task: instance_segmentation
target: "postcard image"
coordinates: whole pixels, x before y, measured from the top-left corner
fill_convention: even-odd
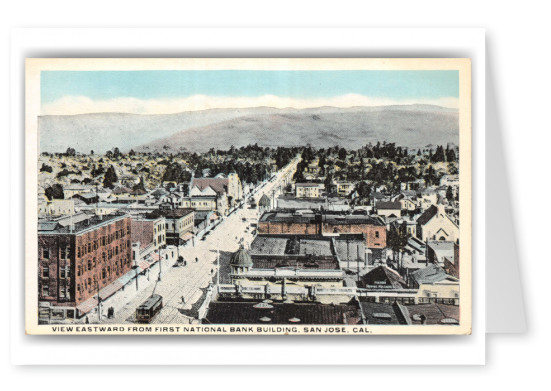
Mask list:
[[[26,194],[25,309],[27,334],[192,335],[278,335],[471,334],[471,59],[338,59],[252,59],[115,59],[31,59],[26,60]]]

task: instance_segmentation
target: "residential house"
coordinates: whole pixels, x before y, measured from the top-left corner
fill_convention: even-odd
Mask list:
[[[337,182],[336,187],[337,185],[337,193],[341,196],[345,197],[349,195],[354,189],[354,184],[351,182]]]
[[[375,206],[377,215],[385,217],[389,217],[393,216],[397,217],[401,217],[402,206],[399,201],[378,201]]]

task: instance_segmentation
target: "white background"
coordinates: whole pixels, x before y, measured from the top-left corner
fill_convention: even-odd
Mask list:
[[[253,2],[239,2],[188,4],[181,2],[147,2],[144,9],[134,9],[136,2],[40,2],[16,2],[1,13],[3,50],[1,58],[4,135],[8,136],[9,81],[8,76],[10,27],[198,27],[203,26],[234,27],[303,27],[485,27],[487,35],[487,52],[493,76],[506,153],[509,159],[508,166],[514,217],[520,252],[520,270],[526,301],[529,331],[526,335],[514,336],[489,335],[487,339],[487,367],[432,367],[310,368],[248,368],[239,370],[234,368],[161,368],[149,371],[129,368],[9,368],[7,349],[2,349],[5,358],[3,385],[20,388],[46,385],[87,389],[102,387],[157,387],[160,380],[172,387],[208,387],[220,381],[221,387],[242,389],[246,384],[256,387],[274,386],[280,388],[298,387],[303,380],[331,388],[354,387],[374,387],[418,389],[462,389],[473,386],[482,386],[491,380],[492,387],[510,388],[540,383],[543,388],[547,384],[549,336],[546,329],[550,316],[547,307],[547,262],[549,257],[544,246],[549,239],[549,227],[545,213],[546,196],[550,187],[547,171],[550,134],[547,118],[550,77],[547,71],[549,61],[548,38],[551,34],[548,24],[548,13],[535,2],[526,1],[512,5],[483,3],[479,1],[445,2],[333,2],[326,8],[317,3],[301,5],[296,1],[271,3]],[[9,143],[3,142],[1,152],[4,186],[2,197],[6,217],[1,237],[7,238],[13,228],[8,223],[9,201],[7,187],[10,172]],[[419,351],[403,351],[404,355],[414,362],[421,356]],[[8,342],[7,322],[1,322],[3,342]],[[1,287],[2,298],[8,298],[8,288],[5,278]],[[488,222],[489,229],[500,222]],[[7,250],[9,244],[6,240],[2,249]]]

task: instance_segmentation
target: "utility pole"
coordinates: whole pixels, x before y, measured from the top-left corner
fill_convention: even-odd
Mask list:
[[[159,274],[158,278],[159,282],[161,280],[162,270],[162,263],[163,259],[161,249],[162,251],[162,246],[159,250]]]
[[[359,248],[360,250],[360,245],[358,242],[357,247],[357,281],[361,280],[360,279],[359,272],[360,274],[360,255]]]
[[[136,256],[135,263],[135,270],[136,272],[135,276],[136,284],[136,291],[140,290],[139,289],[139,285],[138,280],[139,276],[138,269],[139,269],[138,262],[138,256]]]
[[[99,278],[96,284],[97,284],[97,288],[98,304],[98,323],[102,322],[101,321],[101,299],[99,291]]]
[[[218,268],[217,275],[217,288],[219,291],[220,281],[220,269],[221,271],[220,264],[220,259],[219,248],[219,244],[218,242],[217,253],[217,264]]]
[[[350,262],[349,245],[349,240],[348,235],[346,239],[347,247],[347,267],[349,271],[350,269]]]

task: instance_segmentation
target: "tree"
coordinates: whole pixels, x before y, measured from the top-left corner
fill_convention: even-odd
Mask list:
[[[393,260],[397,262],[399,270],[402,267],[401,262],[405,248],[407,244],[409,237],[406,227],[405,221],[402,225],[398,226],[392,226],[387,235],[387,245],[393,252]],[[396,259],[396,252],[399,256],[398,261]]]
[[[45,195],[50,201],[54,199],[64,199],[64,195],[63,188],[61,184],[54,184],[54,185],[45,189]]]
[[[437,185],[439,180],[437,175],[436,172],[432,166],[433,165],[429,165],[426,171],[424,178],[428,186],[429,185]]]
[[[146,190],[145,187],[144,183],[143,176],[141,176],[140,179],[139,183],[133,186],[133,190]]]
[[[112,165],[110,165],[105,174],[103,184],[104,187],[113,189],[112,188],[114,187],[114,183],[117,182],[118,178],[114,169]]]
[[[68,147],[70,148],[67,148],[65,155],[68,156],[75,156],[76,154],[76,152],[74,148]]]
[[[360,181],[362,182],[359,182],[356,188],[358,194],[361,199],[366,199],[370,197],[371,193],[372,190],[370,185],[366,182],[364,181]]]
[[[450,162],[449,164],[448,162],[448,173],[451,175],[455,175],[459,173],[458,169],[455,163]]]
[[[329,173],[325,178],[324,183],[325,188],[328,193],[332,191],[330,190],[334,187],[333,183],[334,177],[333,179],[333,174]]]
[[[433,162],[442,162],[446,161],[446,158],[443,147],[441,146],[437,146],[435,153],[432,155],[430,160]]]
[[[456,156],[455,152],[453,148],[447,150],[446,159],[449,162],[455,162],[456,160]]]
[[[53,170],[51,166],[47,165],[44,162],[40,170],[40,172],[47,172],[52,173]]]
[[[454,197],[453,196],[453,190],[451,186],[448,186],[447,190],[446,191],[446,199],[450,202],[452,201]]]
[[[347,152],[345,148],[341,148],[338,153],[338,158],[341,160],[345,160],[347,156]]]

